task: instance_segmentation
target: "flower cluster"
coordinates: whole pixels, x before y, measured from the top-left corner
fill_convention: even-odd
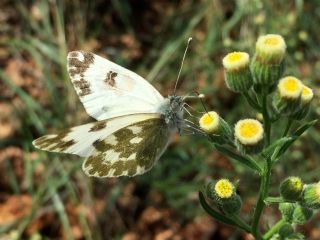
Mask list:
[[[242,202],[241,197],[236,193],[236,186],[228,179],[213,180],[206,185],[205,194],[200,193],[200,201],[205,210],[212,216],[219,220],[237,227],[251,234],[258,239],[279,239],[285,239],[298,236],[291,224],[303,224],[311,218],[314,211],[320,210],[320,183],[304,184],[300,177],[288,177],[280,185],[280,196],[276,197],[267,196],[273,167],[281,158],[294,141],[305,131],[317,121],[309,122],[292,131],[293,123],[297,125],[301,124],[308,114],[313,97],[313,90],[300,79],[291,75],[284,75],[286,52],[286,43],[282,36],[274,34],[267,34],[258,38],[252,60],[247,52],[236,51],[229,53],[223,58],[222,63],[224,69],[226,86],[233,92],[242,94],[252,108],[257,119],[251,118],[242,118],[235,122],[233,126],[221,117],[217,111],[211,111],[204,113],[199,120],[199,127],[212,143],[215,149],[228,157],[241,163],[245,166],[258,173],[261,178],[259,195],[252,218],[252,226],[247,224],[239,218]],[[263,238],[259,230],[259,221],[264,208],[269,203],[278,203],[282,215],[282,219],[276,229],[271,228]],[[273,128],[277,123],[281,127]],[[206,199],[211,204],[207,204]]]

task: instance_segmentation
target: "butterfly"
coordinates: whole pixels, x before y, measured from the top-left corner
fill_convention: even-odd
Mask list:
[[[98,121],[66,129],[56,134],[46,135],[34,140],[33,144],[36,148],[52,152],[59,152],[73,154],[86,158],[81,166],[86,175],[96,177],[112,177],[141,175],[150,170],[166,149],[171,135],[178,130],[184,128],[185,123],[183,118],[184,108],[184,98],[175,94],[165,98],[148,82],[139,75],[104,58],[89,52],[79,51],[73,51],[67,55],[67,68],[72,83],[87,113]]]

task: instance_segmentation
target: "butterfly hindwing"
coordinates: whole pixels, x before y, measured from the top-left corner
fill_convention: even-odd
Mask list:
[[[159,103],[163,101],[161,94],[150,84],[144,79],[135,73],[93,53],[81,51],[75,51],[68,54],[68,62],[67,66],[70,77],[76,91],[88,114],[98,120],[131,114],[142,113],[156,113],[158,109]]]
[[[82,157],[86,157],[90,156],[95,149],[93,143],[101,139],[105,138],[116,131],[133,123],[142,121],[147,119],[152,118],[159,116],[158,114],[133,114],[135,115],[130,115],[113,118],[95,122],[82,125],[66,129],[57,134],[52,134],[43,136],[33,141],[33,145],[40,149],[53,152],[62,152],[66,153],[75,154]]]
[[[101,177],[133,176],[142,174],[151,169],[154,164],[159,158],[167,146],[170,132],[164,118],[152,118],[132,124],[126,127],[122,128],[100,141],[96,141],[93,145],[95,149],[94,153],[83,162],[83,169],[86,174],[90,176]]]

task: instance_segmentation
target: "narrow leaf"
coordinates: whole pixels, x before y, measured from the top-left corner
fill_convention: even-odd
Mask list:
[[[267,158],[271,156],[276,148],[278,147],[282,147],[285,144],[292,140],[292,138],[290,137],[284,137],[282,138],[281,138],[276,141],[270,145],[265,149],[263,150],[262,155],[263,157]]]
[[[316,124],[318,120],[313,120],[303,125],[299,128],[293,133],[293,136],[291,140],[284,144],[277,155],[276,159],[284,153],[295,141],[297,139],[307,130],[311,127]]]
[[[255,160],[239,154],[239,153],[234,152],[223,146],[216,144],[214,144],[214,146],[217,150],[231,158],[245,165],[253,170],[258,172],[259,173],[263,172],[261,168]]]
[[[207,213],[215,219],[226,224],[234,226],[238,226],[237,225],[234,221],[223,215],[217,211],[211,208],[207,203],[205,199],[204,195],[200,190],[199,193],[199,200],[202,207]]]

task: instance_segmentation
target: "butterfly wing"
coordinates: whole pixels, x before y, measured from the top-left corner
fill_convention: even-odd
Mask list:
[[[126,127],[120,129],[102,140],[97,141],[94,143],[95,151],[84,162],[82,166],[84,172],[89,176],[102,177],[107,177],[130,176],[140,175],[151,169],[154,164],[160,157],[166,148],[167,146],[170,135],[170,131],[164,119],[159,117],[154,118],[150,118],[143,121],[137,122]]]
[[[76,91],[88,114],[97,120],[103,120],[109,118],[131,114],[140,113],[157,113],[159,104],[164,100],[161,94],[150,84],[144,79],[135,73],[93,53],[80,51],[76,51],[68,53],[68,62],[67,66],[70,77]]]
[[[128,115],[95,122],[82,125],[74,127],[64,130],[57,134],[52,134],[43,136],[33,141],[33,145],[38,148],[44,150],[54,152],[61,152],[66,153],[75,154],[82,157],[86,157],[90,156],[93,151],[95,151],[94,143],[103,139],[122,128],[127,126],[133,123],[143,121],[147,119],[152,118],[159,117],[159,114],[136,114],[132,115]],[[113,137],[109,137],[110,142]]]

